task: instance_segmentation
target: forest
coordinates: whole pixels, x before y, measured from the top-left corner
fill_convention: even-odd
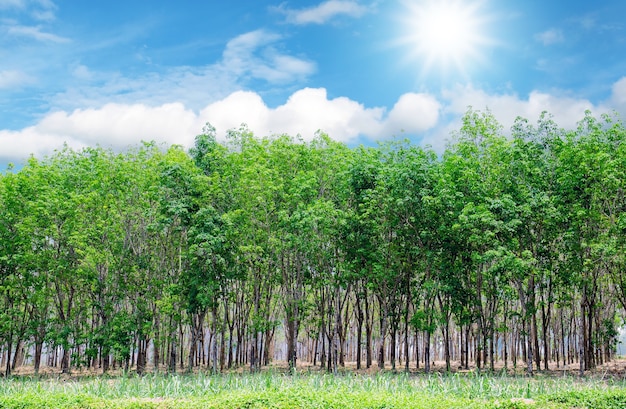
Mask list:
[[[218,372],[240,367],[253,372],[280,361],[295,369],[305,365],[332,372],[348,368],[434,371],[433,361],[445,366],[441,370],[518,368],[529,373],[567,366],[583,373],[615,358],[618,330],[624,323],[626,304],[626,130],[616,115],[585,115],[574,130],[564,130],[545,112],[535,124],[519,117],[506,132],[490,112],[469,109],[443,153],[396,138],[375,146],[349,147],[320,132],[310,141],[287,135],[256,137],[246,126],[229,131],[225,141],[218,141],[215,129],[207,125],[190,150],[147,142],[118,153],[98,146],[77,150],[65,147],[44,158],[31,157],[21,168],[0,173],[0,362],[6,377],[22,365],[68,372],[78,369],[175,372],[201,370]]]

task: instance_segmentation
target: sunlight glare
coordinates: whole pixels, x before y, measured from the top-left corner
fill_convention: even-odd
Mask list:
[[[482,32],[486,17],[479,14],[480,3],[476,1],[444,0],[432,1],[406,1],[408,14],[403,18],[405,27],[408,32],[403,42],[413,49],[412,53],[423,62],[423,71],[427,72],[433,69],[440,69],[447,70],[451,67],[464,74],[466,64],[479,58],[479,48],[489,42]]]

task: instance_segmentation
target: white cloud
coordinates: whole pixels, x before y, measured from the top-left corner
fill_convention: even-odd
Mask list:
[[[37,20],[42,21],[51,21],[55,19],[56,17],[55,12],[51,10],[35,10],[32,12],[32,16]]]
[[[590,110],[596,114],[608,111],[603,105],[596,106],[587,99],[573,97],[565,95],[554,95],[537,91],[532,92],[524,99],[515,94],[489,94],[483,90],[477,89],[471,86],[459,86],[443,93],[444,100],[446,100],[446,111],[458,117],[467,111],[468,105],[479,110],[489,108],[496,118],[503,126],[508,131],[518,116],[526,118],[532,121],[538,119],[542,112],[546,111],[552,114],[556,123],[565,128],[574,128],[577,122],[582,119],[586,110]]]
[[[384,111],[379,108],[366,109],[360,104],[347,98],[337,98],[329,100],[325,89],[317,89],[305,88],[291,95],[285,104],[272,109],[265,104],[258,94],[251,92],[237,92],[222,100],[211,104],[201,112],[201,116],[204,120],[213,124],[223,136],[228,129],[236,127],[245,122],[251,130],[260,135],[287,133],[293,135],[300,134],[306,139],[310,139],[316,131],[321,129],[337,140],[347,141],[357,137],[366,128],[379,127],[379,121]]]
[[[418,134],[434,127],[437,123],[439,119],[439,113],[441,109],[441,104],[433,96],[426,94],[407,93],[401,96],[390,112],[384,126],[381,136],[391,136],[400,132],[408,134]]]
[[[279,40],[281,36],[262,30],[256,30],[236,37],[228,42],[223,53],[223,58],[221,64],[225,69],[240,76],[247,76],[272,82],[285,82],[303,78],[315,72],[315,64],[309,61],[281,53],[271,45]]]
[[[35,129],[43,134],[67,137],[91,145],[100,144],[118,148],[127,146],[143,140],[153,140],[161,142],[188,144],[191,139],[190,133],[196,125],[196,115],[179,103],[172,103],[154,107],[150,107],[142,104],[127,105],[115,104],[108,104],[98,109],[75,110],[73,113],[57,112],[48,115],[36,125]]]
[[[328,0],[316,6],[302,9],[288,9],[281,5],[275,9],[280,12],[284,13],[287,17],[288,22],[299,25],[314,24],[323,24],[337,16],[344,15],[357,18],[360,17],[368,11],[367,7],[360,4],[356,1],[350,0]]]
[[[122,104],[144,103],[151,106],[177,101],[194,110],[200,110],[209,103],[224,98],[254,80],[262,80],[274,85],[284,85],[304,80],[316,70],[315,63],[277,50],[277,44],[282,40],[279,35],[262,30],[256,30],[233,38],[226,44],[221,59],[213,64],[200,67],[181,66],[168,69],[161,72],[151,72],[133,77],[122,76],[118,73],[101,72],[81,64],[73,65],[68,68],[76,83],[54,97],[51,102],[55,109],[70,111],[78,107],[99,106],[112,102]]]
[[[200,116],[205,121],[212,123],[222,135],[228,130],[245,123],[258,135],[267,135],[285,133],[293,135],[299,134],[306,139],[312,138],[318,129],[323,131],[336,140],[350,143],[362,135],[371,139],[387,138],[404,132],[411,133],[421,132],[433,127],[437,123],[439,104],[432,96],[421,94],[404,94],[386,116],[386,109],[380,107],[366,108],[362,104],[345,97],[329,99],[325,89],[304,88],[291,95],[285,104],[274,108],[269,108],[255,92],[237,92],[222,100],[212,104],[202,111]]]
[[[24,8],[26,4],[26,0],[0,0],[0,9],[20,8]]]
[[[51,21],[56,18],[56,14],[57,7],[55,3],[50,0],[35,0],[34,2],[41,8],[36,8],[30,13],[36,20],[45,21]]]
[[[49,0],[34,0],[35,3],[46,9],[56,9],[57,7],[53,1]]]
[[[70,147],[79,148],[98,144],[119,149],[136,144],[143,140],[151,140],[190,147],[194,138],[201,130],[204,123],[209,122],[218,129],[218,137],[224,137],[227,131],[244,123],[259,136],[286,133],[292,135],[300,134],[305,139],[311,139],[318,130],[324,131],[336,140],[347,142],[353,141],[362,136],[374,139],[380,139],[406,132],[421,132],[436,126],[440,105],[433,96],[409,93],[403,95],[388,113],[384,107],[368,108],[353,100],[343,97],[329,99],[325,89],[306,88],[293,93],[284,104],[274,108],[269,108],[259,95],[253,92],[238,91],[219,101],[212,103],[197,114],[180,103],[165,104],[158,106],[148,106],[144,104],[108,104],[98,109],[82,109],[71,112],[61,111],[50,113],[34,126],[18,131],[0,131],[0,159],[18,160],[32,154],[39,156],[50,153],[66,142]]]
[[[228,130],[246,123],[255,134],[260,136],[285,133],[292,135],[300,134],[305,140],[310,140],[319,129],[327,133],[334,139],[349,143],[364,137],[375,140],[404,135],[418,138],[422,145],[431,145],[437,152],[442,152],[451,132],[458,129],[460,119],[470,105],[477,110],[490,109],[507,133],[518,115],[535,122],[544,110],[550,112],[559,126],[570,130],[583,118],[585,110],[590,110],[596,115],[616,109],[626,114],[626,76],[613,85],[612,96],[603,103],[595,105],[586,99],[535,91],[523,98],[513,93],[494,94],[469,86],[460,86],[444,91],[440,100],[429,94],[408,93],[400,96],[391,109],[383,107],[368,107],[347,97],[329,98],[324,88],[305,88],[295,92],[281,106],[269,107],[258,93],[247,91],[235,91],[197,111],[179,103],[166,103],[159,105],[110,103],[98,108],[54,112],[47,115],[35,125],[18,131],[0,131],[0,160],[20,160],[31,154],[38,156],[51,153],[65,142],[75,148],[98,145],[119,149],[148,140],[189,147],[207,121],[217,128],[219,138],[223,138]]]
[[[546,46],[564,42],[565,38],[563,32],[558,29],[550,29],[544,32],[539,33],[534,36],[536,40],[542,43]]]
[[[51,101],[52,106],[57,110],[71,111],[80,107],[94,107],[101,106],[107,103],[114,103],[126,105],[135,104],[143,104],[152,106],[169,103],[174,101],[182,103],[190,109],[199,110],[209,102],[224,97],[238,88],[236,75],[220,67],[212,66],[196,68],[186,67],[178,67],[170,69],[162,73],[149,73],[136,77],[127,77],[114,73],[99,72],[81,64],[68,67],[69,72],[75,81],[64,91],[55,95]]]
[[[3,71],[0,71],[0,89],[7,89],[19,87],[32,82],[32,78],[28,75],[21,71],[13,70],[7,70]]]
[[[39,131],[35,125],[18,131],[0,130],[0,160],[14,161],[21,162],[32,154],[36,157],[40,157],[52,153],[54,149],[62,148],[64,142],[71,146],[78,149],[86,146],[85,144],[71,138],[60,135],[46,134]]]
[[[74,148],[99,145],[119,149],[136,144],[143,140],[151,140],[171,144],[178,143],[189,147],[201,127],[197,115],[178,102],[154,107],[138,104],[131,105],[109,104],[97,109],[76,110],[70,113],[61,111],[49,114],[34,126],[17,131],[0,130],[0,159],[19,160],[27,157],[31,154],[42,156],[53,152],[65,143]]]
[[[86,66],[85,65],[79,64],[72,71],[72,75],[76,78],[82,80],[90,80],[94,78],[94,75],[92,71]]]
[[[550,113],[558,126],[565,129],[575,129],[587,110],[591,111],[596,116],[616,110],[626,116],[626,76],[614,84],[612,95],[604,102],[595,104],[586,99],[565,95],[533,91],[525,98],[513,93],[488,93],[484,90],[475,88],[471,85],[455,87],[442,92],[442,117],[437,126],[433,131],[427,133],[421,143],[430,145],[438,152],[442,152],[453,131],[457,131],[461,127],[460,119],[467,111],[470,106],[476,110],[482,110],[489,109],[494,116],[503,127],[504,133],[508,134],[517,117],[525,118],[532,122],[537,121],[545,110]]]
[[[35,19],[41,21],[50,21],[55,19],[56,17],[55,13],[57,9],[56,4],[50,0],[0,0],[0,9],[9,10],[16,10],[19,12],[27,12]]]
[[[612,88],[612,96],[611,101],[613,106],[616,110],[621,111],[626,116],[626,76],[623,77],[614,84]]]
[[[32,38],[36,40],[45,42],[64,43],[70,42],[71,40],[67,38],[50,33],[43,32],[41,27],[37,26],[23,26],[18,25],[12,26],[7,28],[7,34],[15,36],[19,36]]]

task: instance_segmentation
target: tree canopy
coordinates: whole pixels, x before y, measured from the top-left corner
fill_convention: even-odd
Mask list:
[[[443,154],[403,141],[384,142],[375,147],[350,148],[321,133],[309,143],[288,135],[258,137],[245,127],[230,131],[226,142],[218,142],[213,127],[207,126],[188,153],[178,146],[163,148],[150,142],[118,154],[104,148],[62,149],[43,159],[31,158],[22,169],[0,174],[0,357],[6,376],[22,364],[53,366],[67,373],[73,368],[90,367],[108,371],[112,365],[141,373],[148,369],[173,371],[203,367],[216,371],[245,365],[254,371],[278,358],[295,368],[301,360],[333,371],[351,361],[360,367],[405,365],[430,371],[436,358],[450,371],[455,360],[462,366],[493,369],[496,362],[532,371],[577,364],[581,373],[613,358],[626,307],[626,131],[617,117],[585,115],[574,130],[563,130],[545,113],[535,125],[520,117],[506,134],[491,113],[469,110]]]

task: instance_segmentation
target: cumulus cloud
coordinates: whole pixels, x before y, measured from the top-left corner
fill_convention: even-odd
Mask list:
[[[543,111],[547,111],[552,114],[556,122],[564,128],[574,128],[577,122],[582,119],[586,110],[590,110],[596,114],[606,112],[607,108],[602,105],[596,106],[588,100],[583,98],[577,98],[565,95],[557,95],[536,91],[531,92],[526,99],[514,93],[490,94],[481,89],[477,89],[472,86],[459,86],[443,92],[443,97],[446,101],[446,111],[457,117],[462,115],[470,105],[475,109],[482,109],[489,108],[506,130],[511,127],[518,116],[533,120],[537,120]]]
[[[190,138],[189,134],[196,125],[196,115],[179,103],[172,103],[154,107],[150,107],[142,104],[127,105],[115,104],[108,104],[98,109],[75,110],[71,113],[61,112],[51,113],[40,121],[35,128],[39,132],[48,135],[62,136],[90,145],[101,144],[105,146],[122,147],[135,143],[141,140],[151,140],[174,143],[176,137],[176,143],[189,144]]]
[[[180,103],[164,104],[160,106],[109,104],[97,109],[81,109],[70,112],[60,111],[48,114],[34,126],[18,131],[0,131],[0,159],[18,160],[32,154],[39,156],[50,153],[64,143],[75,148],[98,145],[119,149],[136,144],[142,140],[151,140],[190,147],[196,134],[200,132],[204,123],[209,122],[218,129],[218,137],[224,137],[227,131],[244,123],[259,136],[285,133],[293,135],[299,134],[305,139],[310,140],[318,130],[324,131],[336,140],[350,142],[362,137],[380,139],[403,133],[416,133],[430,129],[437,124],[440,103],[431,95],[410,93],[402,95],[389,112],[383,107],[367,107],[346,97],[329,98],[325,89],[306,88],[293,93],[284,104],[271,109],[256,92],[236,91],[223,99],[208,105],[197,114]]]
[[[178,102],[154,107],[150,107],[142,104],[127,105],[117,104],[108,104],[98,109],[76,110],[70,113],[61,111],[48,114],[35,125],[18,131],[0,130],[0,159],[11,160],[20,160],[30,155],[41,156],[51,153],[65,143],[69,146],[78,149],[87,146],[97,145],[119,149],[136,144],[143,140],[151,140],[171,144],[176,143],[189,146],[201,128],[197,115]]]
[[[452,131],[458,130],[461,117],[470,105],[477,110],[490,109],[505,131],[509,130],[518,115],[535,122],[544,110],[550,112],[559,126],[571,130],[589,109],[596,115],[616,110],[626,115],[626,76],[613,83],[611,96],[601,103],[595,104],[586,99],[552,93],[534,91],[524,97],[514,93],[490,93],[470,85],[453,87],[442,92],[441,97],[423,93],[408,93],[401,95],[392,107],[370,107],[347,97],[329,97],[325,88],[303,88],[293,93],[282,105],[270,107],[258,93],[249,91],[234,91],[198,110],[180,102],[149,105],[145,103],[109,103],[98,108],[61,110],[47,114],[35,125],[16,131],[0,130],[0,161],[19,161],[33,154],[40,156],[50,153],[65,143],[74,148],[97,145],[119,149],[147,140],[190,147],[205,123],[209,122],[217,129],[218,137],[223,139],[229,129],[237,128],[244,123],[257,135],[262,136],[286,133],[310,140],[319,129],[336,140],[348,143],[359,142],[364,138],[379,140],[396,136],[410,137],[424,145],[431,145],[437,152],[442,152]]]
[[[550,29],[546,31],[535,35],[535,39],[540,42],[547,46],[555,44],[564,42],[565,38],[562,31],[558,29]]]
[[[380,139],[403,133],[415,133],[429,129],[436,124],[440,107],[435,98],[428,95],[411,93],[403,95],[388,113],[385,108],[379,107],[368,108],[361,104],[346,97],[328,98],[326,90],[322,88],[306,88],[296,92],[290,96],[286,103],[275,108],[269,108],[257,94],[250,92],[237,92],[225,99],[211,104],[201,112],[201,117],[212,124],[222,133],[245,122],[252,130],[261,135],[285,133],[293,135],[299,134],[305,139],[309,139],[319,130],[325,132],[337,141],[350,142],[362,136],[372,139]]]
[[[443,152],[453,133],[461,127],[461,118],[471,106],[474,110],[482,110],[489,109],[494,116],[503,127],[504,133],[508,134],[517,117],[525,118],[532,122],[537,121],[545,110],[550,113],[557,125],[565,129],[575,129],[587,110],[591,111],[593,115],[599,115],[616,111],[624,117],[626,113],[626,76],[613,84],[611,96],[604,101],[595,104],[584,98],[575,97],[565,94],[532,91],[526,98],[514,93],[489,93],[484,90],[468,85],[454,87],[443,91],[440,100],[442,106],[440,115],[437,125],[432,129],[424,134],[421,140],[421,145],[430,145],[438,152]]]
[[[614,84],[612,88],[612,97],[611,101],[613,106],[618,110],[622,112],[626,115],[626,76],[623,77]]]
[[[439,119],[439,112],[441,108],[441,104],[432,95],[426,94],[407,93],[401,96],[390,112],[386,121],[385,121],[381,136],[388,135],[394,135],[400,132],[408,134],[418,134],[434,127],[437,123]]]
[[[65,143],[75,148],[81,148],[87,146],[83,143],[66,136],[42,133],[36,126],[31,126],[18,131],[4,130],[0,130],[0,161],[15,161],[20,162],[32,154],[36,157],[40,157],[52,153],[54,149],[58,149]]]
[[[296,25],[317,24],[325,24],[336,16],[343,15],[356,18],[360,17],[368,11],[367,7],[360,4],[356,1],[350,0],[328,0],[316,6],[302,9],[288,9],[282,5],[276,8],[276,10],[286,15],[288,22]]]

